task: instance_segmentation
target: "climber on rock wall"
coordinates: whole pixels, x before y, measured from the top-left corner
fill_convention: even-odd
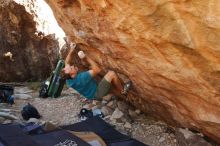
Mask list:
[[[91,68],[87,71],[81,72],[80,73],[77,66],[70,64],[70,63],[72,59],[73,53],[76,47],[76,44],[70,42],[70,48],[67,56],[65,60],[65,67],[63,70],[63,76],[66,80],[66,82],[67,86],[73,88],[88,99],[96,99],[98,100],[107,95],[110,91],[113,85],[116,89],[117,94],[122,95],[127,95],[127,93],[131,86],[131,81],[126,82],[123,86],[117,75],[114,71],[109,70],[98,84],[97,83],[94,78],[95,76],[99,74],[101,70],[97,63],[89,57],[82,51],[78,51],[78,55],[81,60],[85,61],[89,64]]]

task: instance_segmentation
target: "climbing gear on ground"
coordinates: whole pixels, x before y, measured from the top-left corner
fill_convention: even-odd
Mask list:
[[[82,108],[80,111],[79,117],[81,121],[83,121],[89,118],[91,118],[95,116],[99,116],[101,118],[105,117],[104,116],[104,115],[101,111],[100,109],[91,110],[85,109],[87,108]]]
[[[23,125],[21,125],[22,130],[26,133],[29,134],[41,134],[45,133],[45,130],[43,128],[43,124],[39,123],[31,122],[30,123],[26,123]]]
[[[12,95],[10,96],[8,96],[7,101],[7,103],[12,104],[10,105],[14,104],[14,96]]]
[[[63,68],[64,68],[65,64],[64,60],[59,60],[59,62],[57,64],[56,68],[53,72],[53,73],[50,83],[48,91],[48,96],[51,97],[55,98],[60,96],[61,93],[64,85],[65,84],[65,80],[61,78],[61,75],[60,75]]]
[[[29,132],[23,132],[23,125],[22,127],[18,124],[0,124],[0,145],[14,146],[18,146],[18,144],[22,146],[62,146],[66,145],[71,146],[89,146],[89,144],[93,146],[105,146],[99,139],[103,140],[105,145],[112,146],[148,146],[134,139],[129,136],[122,134],[107,123],[102,119],[98,117],[94,117],[84,121],[80,122],[69,125],[67,125],[60,127],[53,126],[50,124],[53,129],[48,130],[43,126],[45,133],[39,134],[32,131],[30,135]],[[97,136],[91,138],[91,132],[95,133]]]
[[[41,117],[39,113],[35,107],[29,103],[23,107],[21,113],[22,116],[24,120],[29,120],[30,118],[34,118],[39,119]]]
[[[85,108],[83,108],[80,110],[79,117],[81,121],[83,121],[87,119],[88,118],[92,118],[93,116],[93,115],[92,111]]]
[[[48,94],[49,81],[46,81],[42,82],[42,83],[40,87],[39,93],[39,97],[45,98],[49,97],[48,96],[47,92]]]
[[[60,59],[62,60],[59,60],[55,69],[51,74],[51,76],[44,82],[43,82],[39,91],[39,97],[44,97],[42,98],[51,97],[55,98],[59,97],[62,91],[63,87],[65,83],[65,78],[64,80],[61,76],[61,72],[65,65],[65,64],[64,60]]]
[[[12,105],[13,103],[14,105],[14,96],[13,98],[14,88],[13,87],[5,85],[0,85],[0,103],[8,103]]]
[[[99,116],[100,118],[104,118],[104,114],[102,113],[100,109],[97,108],[97,109],[92,110],[93,116]]]

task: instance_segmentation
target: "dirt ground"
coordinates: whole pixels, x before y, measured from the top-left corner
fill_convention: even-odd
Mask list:
[[[134,108],[127,104],[122,101],[117,101],[117,99],[109,99],[106,101],[88,101],[73,90],[69,89],[64,89],[60,98],[45,98],[47,99],[38,98],[38,91],[31,90],[26,87],[19,87],[15,89],[15,104],[12,106],[1,104],[0,109],[8,108],[13,110],[13,114],[20,118],[19,120],[23,121],[20,112],[23,106],[30,103],[36,107],[42,116],[41,121],[49,121],[57,125],[66,125],[75,123],[81,121],[78,115],[83,106],[85,108],[98,109],[102,109],[105,114],[104,120],[115,127],[118,131],[122,133],[130,136],[148,145],[153,146],[179,146],[176,136],[174,128],[169,126],[164,123],[160,121],[156,121],[140,112],[139,110]],[[6,120],[1,118],[0,121],[2,123],[9,123],[13,120]]]

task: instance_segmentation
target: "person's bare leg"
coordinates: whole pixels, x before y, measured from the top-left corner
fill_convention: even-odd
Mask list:
[[[116,89],[117,94],[120,95],[123,90],[123,87],[118,77],[114,71],[108,71],[106,75],[104,77],[108,82],[112,83],[112,84]]]

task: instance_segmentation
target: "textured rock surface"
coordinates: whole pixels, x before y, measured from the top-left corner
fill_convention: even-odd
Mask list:
[[[57,1],[51,0],[46,0],[52,9],[59,23],[64,30],[66,34],[70,35],[73,40],[81,44],[83,50],[106,69],[112,69],[131,79],[134,83],[133,96],[129,97],[129,101],[142,109],[142,110],[168,122],[199,130],[219,142],[220,142],[220,40],[220,0],[162,0],[158,1],[152,0],[98,0],[94,1],[90,0],[61,0]]]
[[[36,27],[40,25],[44,28],[50,26],[44,21],[37,21],[37,14],[34,13],[34,3],[27,3],[26,6],[21,5],[17,2],[8,0],[6,1],[0,2],[0,81],[24,81],[42,79],[48,77],[51,71],[54,67],[58,58],[59,54],[59,47],[58,42],[55,37],[55,35],[49,35],[49,33],[40,30]]]

